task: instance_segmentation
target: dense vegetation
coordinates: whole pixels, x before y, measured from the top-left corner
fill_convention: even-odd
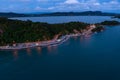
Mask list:
[[[84,12],[57,12],[53,13],[41,14],[41,16],[113,16],[120,15],[120,14],[114,13],[109,13],[98,11],[86,11]]]
[[[82,29],[87,29],[87,26],[90,24],[79,22],[71,22],[67,23],[55,24],[42,23],[38,22],[33,22],[29,20],[25,21],[17,20],[12,20],[2,17],[0,17],[0,45],[4,45],[11,44],[17,42],[15,43],[31,42],[40,41],[53,39],[54,36],[58,34],[64,35],[67,34],[75,33],[75,30],[80,31],[84,30]],[[105,21],[103,22],[95,24],[98,26],[96,28],[91,31],[96,32],[98,32],[104,29],[103,26],[99,26],[102,25],[119,25],[120,23],[120,22],[116,21]]]
[[[40,41],[52,39],[56,34],[63,34],[61,35],[65,34],[74,33],[74,29],[79,30],[79,31],[83,29],[85,29],[88,24],[80,22],[74,22],[59,24],[53,24],[43,23],[37,22],[33,22],[29,20],[25,21],[15,20],[11,20],[6,18],[2,18],[1,16],[0,21],[0,45],[4,45],[15,42],[17,43],[26,42]]]
[[[13,13],[12,12],[6,13],[0,12],[0,17],[26,17],[29,16],[25,14]]]
[[[120,23],[120,22],[116,21],[106,21],[99,23],[102,25],[119,25]]]
[[[119,18],[120,20],[120,15],[119,16],[115,16],[112,18]]]
[[[104,27],[100,25],[96,25],[98,26],[91,31],[94,32],[101,32],[101,30],[104,30]]]

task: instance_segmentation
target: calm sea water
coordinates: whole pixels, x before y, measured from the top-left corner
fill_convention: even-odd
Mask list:
[[[89,23],[97,23],[107,20],[119,20],[117,19],[112,19],[111,17],[105,16],[53,16],[49,17],[28,17],[30,18],[26,17],[16,18],[10,18],[13,19],[26,20],[24,21],[29,20],[31,20],[35,22],[45,22],[53,24],[54,23],[62,23],[74,21],[77,21]]]
[[[26,49],[17,51],[18,50],[10,51],[0,51],[0,80],[120,80],[120,26],[106,26],[106,30],[100,33],[94,34],[88,37],[74,37],[70,39],[64,43],[58,46],[38,47],[30,49]],[[51,20],[55,22],[55,20],[54,19],[50,17]],[[89,20],[94,18],[90,17]],[[96,19],[93,20],[96,21]]]

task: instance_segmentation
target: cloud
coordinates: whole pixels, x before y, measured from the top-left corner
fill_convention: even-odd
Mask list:
[[[30,0],[21,0],[19,1],[28,2],[32,0]]]
[[[115,10],[120,12],[120,0],[6,0],[8,1],[4,0],[0,0],[0,11],[15,11],[22,12],[25,7],[25,10],[30,12],[43,11],[41,12],[48,11],[55,11],[53,12],[62,11],[86,11],[90,10],[95,11],[95,10],[108,11],[113,11]],[[4,3],[6,4],[3,4]]]
[[[50,0],[35,0],[38,2],[48,2]]]
[[[38,6],[34,9],[37,10],[41,10],[42,8]]]
[[[77,0],[67,0],[63,3],[66,4],[79,4],[79,1]]]
[[[29,2],[33,0],[12,0],[10,1],[19,2]]]
[[[87,1],[83,0],[81,1],[75,0],[67,0],[63,2],[56,5],[57,6],[48,7],[48,11],[49,10],[57,11],[55,10],[60,11],[76,11],[91,10],[102,10],[100,11],[107,10],[120,10],[120,2],[116,1],[118,0],[113,0],[105,2],[101,2],[98,0],[85,0]]]
[[[101,7],[102,8],[105,10],[105,9],[112,10],[120,10],[120,2],[119,2],[115,0],[109,2],[108,3],[106,2],[103,3]]]

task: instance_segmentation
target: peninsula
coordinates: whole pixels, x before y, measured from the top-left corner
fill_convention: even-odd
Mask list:
[[[91,25],[86,23],[80,22],[73,22],[58,24],[52,24],[36,22],[33,22],[29,20],[25,21],[17,20],[13,20],[2,17],[0,19],[0,49],[21,49],[31,47],[39,46],[43,46],[54,45],[59,44],[65,41],[71,37],[74,36],[78,36],[82,35],[85,36],[89,35],[93,32],[100,31],[104,29],[102,26],[98,25]]]
[[[113,18],[117,18],[120,19],[120,15],[116,15],[118,16],[114,16]]]
[[[118,21],[112,20],[114,21],[104,21],[100,23],[98,23],[96,24],[103,25],[107,25],[111,26],[116,25],[120,25],[120,22]]]

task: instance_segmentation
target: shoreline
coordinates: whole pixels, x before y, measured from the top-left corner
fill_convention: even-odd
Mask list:
[[[69,34],[71,35],[67,35],[63,36],[59,39],[47,41],[39,42],[23,43],[18,43],[18,46],[0,46],[0,50],[19,50],[24,49],[37,47],[41,47],[52,46],[61,44],[68,40],[72,37],[76,37],[77,35],[77,37],[83,35],[81,34]]]
[[[72,37],[81,36],[85,36],[86,37],[91,34],[92,34],[92,30],[97,27],[95,25],[91,25],[90,28],[91,29],[86,30],[81,33],[77,33],[73,34],[65,35],[59,38],[60,39],[56,38],[51,40],[39,42],[35,42],[25,43],[17,43],[17,45],[15,44],[16,45],[12,44],[15,46],[0,46],[0,50],[18,50],[30,48],[37,47],[43,47],[57,45],[62,43],[66,41]]]
[[[57,45],[66,41],[70,38],[70,35],[66,35],[62,37],[62,38],[54,40],[47,41],[39,42],[23,43],[18,43],[18,45],[16,46],[0,46],[0,50],[17,50],[29,48],[38,47],[43,47],[50,46]]]

